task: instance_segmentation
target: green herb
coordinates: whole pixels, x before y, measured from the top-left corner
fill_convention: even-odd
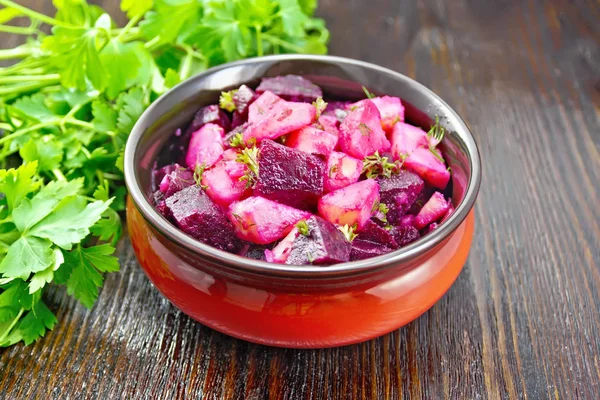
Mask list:
[[[237,91],[238,90],[232,90],[225,92],[221,92],[221,94],[219,100],[219,107],[229,112],[232,112],[236,110],[236,106],[233,100],[233,97]]]
[[[362,89],[368,99],[371,99],[376,97],[376,95],[371,92],[370,92],[363,84]]]
[[[388,178],[393,174],[399,173],[400,169],[400,164],[388,161],[388,157],[384,157],[380,156],[378,151],[371,156],[367,156],[363,161],[363,172],[367,178],[375,178],[381,176]]]
[[[339,170],[339,165],[337,164],[333,165],[332,165],[329,171],[329,178],[332,178],[335,173]]]
[[[202,181],[203,175],[207,167],[205,163],[201,163],[203,164],[196,164],[194,171],[194,175],[193,175],[196,185],[202,187],[200,188],[205,189],[208,187],[204,185],[202,185]]]
[[[239,149],[251,147],[255,146],[256,142],[256,138],[250,138],[247,143],[244,141],[242,133],[236,133],[232,138],[230,141],[229,146],[233,148],[237,148]]]
[[[439,116],[436,116],[436,121],[434,125],[430,129],[427,134],[428,138],[429,138],[431,143],[429,147],[429,151],[440,161],[444,163],[445,161],[441,155],[441,154],[437,148],[437,144],[441,142],[445,134],[445,129],[440,125],[439,120]]]
[[[345,237],[348,242],[352,242],[357,236],[357,234],[355,233],[357,229],[357,225],[355,224],[351,226],[347,224],[343,226],[339,226],[338,229],[343,233]]]
[[[369,126],[362,122],[360,123],[359,123],[358,127],[360,131],[362,136],[366,136],[368,137],[372,131],[370,127],[367,127]]]
[[[328,103],[324,101],[322,97],[318,97],[313,103],[313,105],[316,109],[316,118],[318,119],[326,108],[328,104]]]
[[[317,1],[285,0],[139,0],[121,0],[121,9],[130,20],[120,29],[104,10],[83,0],[55,1],[56,13],[52,18],[9,0],[0,0],[0,31],[23,35],[25,44],[12,49],[0,49],[0,59],[8,65],[0,68],[0,237],[0,347],[20,342],[31,343],[56,324],[56,319],[41,299],[48,283],[65,285],[68,292],[89,308],[93,305],[103,281],[103,273],[118,270],[118,261],[112,254],[122,232],[120,212],[124,210],[126,192],[123,180],[124,145],[136,121],[153,100],[178,83],[212,66],[241,58],[280,53],[325,54],[329,34],[323,21],[312,17]],[[30,23],[24,27],[9,24],[18,17]],[[201,171],[196,171],[196,180],[201,180]]]
[[[309,236],[310,234],[310,228],[308,225],[306,220],[300,220],[296,225],[296,227],[301,234],[305,236]]]
[[[255,147],[247,148],[243,149],[238,155],[236,159],[237,162],[247,165],[248,169],[244,175],[238,179],[241,181],[246,181],[246,188],[250,188],[254,186],[258,178],[259,172],[258,158],[259,152],[259,148]]]

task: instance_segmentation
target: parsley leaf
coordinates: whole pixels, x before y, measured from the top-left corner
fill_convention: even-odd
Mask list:
[[[82,196],[72,196],[66,198],[60,202],[52,214],[43,219],[29,230],[29,235],[52,240],[58,246],[69,251],[73,244],[81,242],[90,232],[90,228],[98,221],[109,206],[110,202],[96,201],[86,205],[87,201]]]
[[[51,248],[52,244],[49,240],[36,237],[22,237],[10,246],[6,255],[0,264],[0,272],[4,277],[15,278],[28,279],[31,274],[45,269],[53,263],[54,259],[54,255]]]

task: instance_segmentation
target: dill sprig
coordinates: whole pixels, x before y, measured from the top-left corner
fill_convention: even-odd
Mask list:
[[[399,173],[400,169],[400,165],[394,162],[389,161],[388,157],[382,157],[377,150],[372,156],[367,156],[363,161],[363,172],[367,178],[375,178],[379,176],[382,176],[387,178],[391,177],[392,174]]]
[[[347,224],[342,226],[338,226],[338,229],[343,233],[345,237],[348,242],[352,242],[357,236],[356,232],[357,228],[357,224],[355,224],[351,226]]]
[[[237,162],[244,164],[249,168],[244,175],[238,179],[241,181],[246,181],[246,188],[250,188],[254,186],[258,178],[259,172],[259,166],[258,162],[259,150],[255,145],[253,147],[242,149],[238,155],[236,159]]]
[[[221,92],[221,94],[219,100],[219,107],[229,112],[232,112],[236,110],[236,106],[233,97],[237,91],[238,90],[229,90],[231,91]]]

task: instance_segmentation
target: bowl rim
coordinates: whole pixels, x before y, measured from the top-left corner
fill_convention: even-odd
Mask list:
[[[170,241],[182,246],[200,256],[242,271],[272,276],[291,278],[312,278],[316,279],[360,274],[407,263],[428,252],[446,240],[460,225],[466,218],[473,207],[478,194],[481,181],[481,162],[478,148],[474,138],[467,125],[455,110],[430,89],[413,79],[396,71],[367,62],[338,56],[289,54],[257,57],[224,64],[209,69],[182,82],[165,93],[146,109],[135,125],[127,141],[124,154],[124,168],[125,182],[134,204],[147,222]],[[174,95],[183,87],[227,68],[283,61],[314,61],[348,65],[375,71],[401,81],[411,90],[419,91],[428,97],[433,107],[441,111],[465,146],[471,172],[463,199],[448,220],[443,223],[431,234],[395,251],[377,257],[325,266],[286,265],[251,259],[218,249],[203,243],[182,232],[159,213],[144,195],[137,178],[135,158],[138,143],[145,133],[144,126],[150,126],[162,116],[154,115],[161,102]]]

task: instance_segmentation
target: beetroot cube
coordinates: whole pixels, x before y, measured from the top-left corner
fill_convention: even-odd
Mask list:
[[[426,184],[423,189],[413,204],[406,213],[408,214],[412,214],[416,216],[422,208],[431,197],[436,190],[430,186]]]
[[[205,192],[216,204],[227,207],[233,202],[241,199],[249,192],[244,181],[240,181],[240,177],[244,175],[247,169],[246,165],[233,161],[221,161],[211,169],[204,171],[202,178],[202,185],[206,187]]]
[[[296,265],[315,264],[324,264],[337,263],[349,261],[351,246],[342,233],[331,223],[317,216],[313,216],[306,220],[305,231],[301,232],[297,227],[269,253],[267,251],[267,259],[271,259],[277,262]]]
[[[257,93],[262,93],[268,90],[285,99],[291,101],[306,101],[311,102],[322,96],[322,91],[319,86],[300,76],[294,75],[288,75],[271,78],[263,78],[257,89],[256,88]]]
[[[210,123],[205,125],[197,131],[193,132],[191,138],[186,157],[186,164],[189,168],[194,169],[198,166],[210,167],[221,159],[224,151],[223,142],[224,131],[221,127],[215,124]]]
[[[435,192],[419,212],[416,217],[414,222],[414,226],[418,229],[423,229],[428,225],[438,220],[444,216],[447,212],[449,208],[449,203],[440,192]]]
[[[259,167],[259,176],[255,188],[255,194],[293,207],[306,209],[315,204],[323,193],[325,162],[319,158],[299,150],[290,148],[270,140],[264,140],[261,145],[258,161]]]
[[[350,261],[361,260],[386,254],[394,250],[393,249],[371,242],[362,240],[358,239],[353,240],[352,245],[350,256]]]
[[[344,153],[337,152],[333,151],[329,156],[327,160],[325,179],[325,191],[328,192],[337,190],[357,182],[359,180],[363,167],[363,162]]]
[[[358,239],[371,242],[376,243],[389,248],[394,249],[398,248],[398,245],[391,232],[383,228],[376,223],[369,219],[362,228],[358,234]]]
[[[363,227],[370,219],[375,210],[376,206],[379,202],[379,185],[374,179],[367,179],[329,193],[323,196],[319,201],[318,206],[319,214],[328,221],[338,225],[347,225],[352,226],[356,224],[359,229]]]
[[[450,179],[450,174],[444,162],[437,158],[429,149],[423,148],[418,148],[405,160],[403,166],[408,169],[418,174],[424,181],[438,189],[444,189],[447,185]]]
[[[255,123],[251,123],[244,132],[244,140],[247,141],[254,139],[259,142],[265,139],[274,139],[307,126],[311,124],[315,118],[316,113],[316,109],[312,104],[289,102],[281,100],[275,103],[262,119]],[[250,105],[250,112],[252,115],[252,108],[260,99]]]
[[[410,214],[406,214],[399,219],[398,225],[399,227],[403,227],[414,226],[414,223],[415,215]]]
[[[172,216],[167,208],[164,194],[159,190],[158,190],[153,193],[151,198],[156,208],[165,218],[170,219],[172,218]]]
[[[369,100],[367,100],[360,103],[360,105],[350,111],[340,126],[339,145],[342,151],[358,159],[362,159],[373,154],[377,151],[382,153],[390,149],[390,142],[387,140],[386,135],[381,126],[380,114],[374,103]]]
[[[398,175],[393,175],[389,178],[382,178],[379,180],[381,201],[388,207],[387,219],[393,224],[397,224],[400,218],[405,214],[415,201],[423,189],[424,183],[422,179],[417,175],[409,171],[402,170]]]
[[[420,238],[419,231],[413,226],[401,226],[393,228],[392,233],[396,241],[400,247],[404,247]]]
[[[417,149],[422,147],[427,148],[429,144],[427,133],[418,127],[407,124],[408,123],[399,122],[394,125],[392,132],[392,155],[395,160],[404,160],[409,156]]]
[[[160,168],[157,168],[156,163],[153,168],[151,178],[151,186],[153,191],[157,190],[162,180],[164,179],[165,175],[169,174],[178,168],[182,168],[176,163],[175,164],[171,164],[164,166]]]
[[[250,105],[255,99],[255,93],[252,89],[245,85],[241,85],[237,90],[233,96],[233,101],[236,107],[236,111],[242,118],[247,118],[248,114],[248,109]]]
[[[250,124],[254,124],[266,118],[269,112],[274,108],[276,104],[283,100],[281,98],[270,91],[265,91],[249,106],[248,121]]]
[[[285,143],[287,147],[295,148],[311,154],[321,155],[327,157],[332,152],[336,145],[338,140],[337,136],[311,126],[306,127],[289,134]]]
[[[199,186],[194,185],[182,190],[174,195],[166,199],[166,205],[177,225],[181,230],[198,240],[219,249],[234,252],[238,251],[242,247],[242,243],[236,236],[232,226],[227,220],[221,211],[210,199]]]
[[[188,135],[199,130],[201,128],[206,124],[210,123],[215,124],[221,127],[225,131],[229,131],[231,123],[229,118],[225,112],[217,105],[210,105],[200,109],[195,115],[193,120],[191,124],[187,130],[186,135]]]
[[[176,193],[186,188],[195,184],[195,180],[191,171],[176,164],[174,169],[163,177],[161,181],[159,186],[159,190],[163,193],[165,198],[169,198]]]
[[[280,239],[289,233],[298,221],[309,218],[312,214],[260,197],[253,196],[241,201],[232,203],[229,207],[228,218],[233,224],[238,237],[256,244],[268,244]]]
[[[240,253],[239,255],[249,258],[257,260],[266,261],[265,251],[269,251],[266,247],[253,244],[248,244]]]
[[[225,135],[223,139],[224,147],[227,148],[231,147],[230,144],[232,139],[239,133],[243,134],[246,129],[249,125],[247,122],[244,123],[235,127],[229,132]]]

